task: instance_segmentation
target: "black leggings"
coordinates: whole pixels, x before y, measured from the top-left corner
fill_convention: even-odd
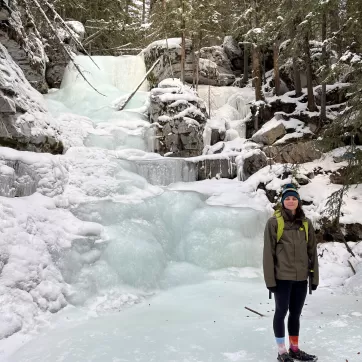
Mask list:
[[[275,312],[273,322],[274,333],[276,338],[280,338],[285,337],[285,329],[284,320],[289,308],[288,329],[289,336],[299,336],[300,322],[300,316],[303,308],[307,293],[307,281],[299,281],[277,280],[277,288],[274,294],[275,302]]]

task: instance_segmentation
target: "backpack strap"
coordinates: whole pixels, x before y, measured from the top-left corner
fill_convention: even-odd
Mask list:
[[[284,229],[285,224],[284,219],[280,211],[278,210],[274,212],[274,216],[276,217],[277,223],[277,243],[279,242],[282,236]],[[306,219],[304,219],[302,223],[303,227],[300,230],[304,229],[306,236],[306,241],[308,244],[309,238],[309,227],[308,220]]]
[[[309,238],[309,227],[308,220],[306,219],[304,219],[302,223],[305,231],[306,237],[306,241],[308,244]]]
[[[284,229],[284,225],[285,225],[283,216],[282,216],[280,211],[278,209],[276,212],[275,210],[274,216],[276,217],[277,223],[277,243],[279,242],[282,236]]]

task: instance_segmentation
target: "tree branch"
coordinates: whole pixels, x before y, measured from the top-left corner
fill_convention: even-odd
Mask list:
[[[125,101],[119,108],[119,111],[122,111],[133,97],[146,79],[151,72],[159,62],[160,62],[161,58],[158,58],[156,61],[148,71],[144,77],[141,81],[136,88]]]

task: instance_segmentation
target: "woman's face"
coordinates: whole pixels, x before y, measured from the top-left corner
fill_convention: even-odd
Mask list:
[[[284,207],[289,210],[293,212],[294,211],[297,209],[299,201],[298,200],[295,196],[288,196],[284,201]]]

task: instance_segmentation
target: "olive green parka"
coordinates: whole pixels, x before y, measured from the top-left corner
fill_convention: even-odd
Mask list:
[[[319,285],[319,274],[318,263],[317,246],[314,228],[310,220],[308,218],[308,241],[307,243],[306,235],[302,222],[302,218],[295,218],[289,211],[282,209],[281,213],[285,221],[284,230],[281,239],[277,243],[277,218],[274,216],[269,219],[265,227],[264,236],[263,265],[265,282],[267,287],[272,287],[276,286],[276,279],[281,280],[304,281],[308,279],[309,270],[313,270],[313,275],[312,284]]]

